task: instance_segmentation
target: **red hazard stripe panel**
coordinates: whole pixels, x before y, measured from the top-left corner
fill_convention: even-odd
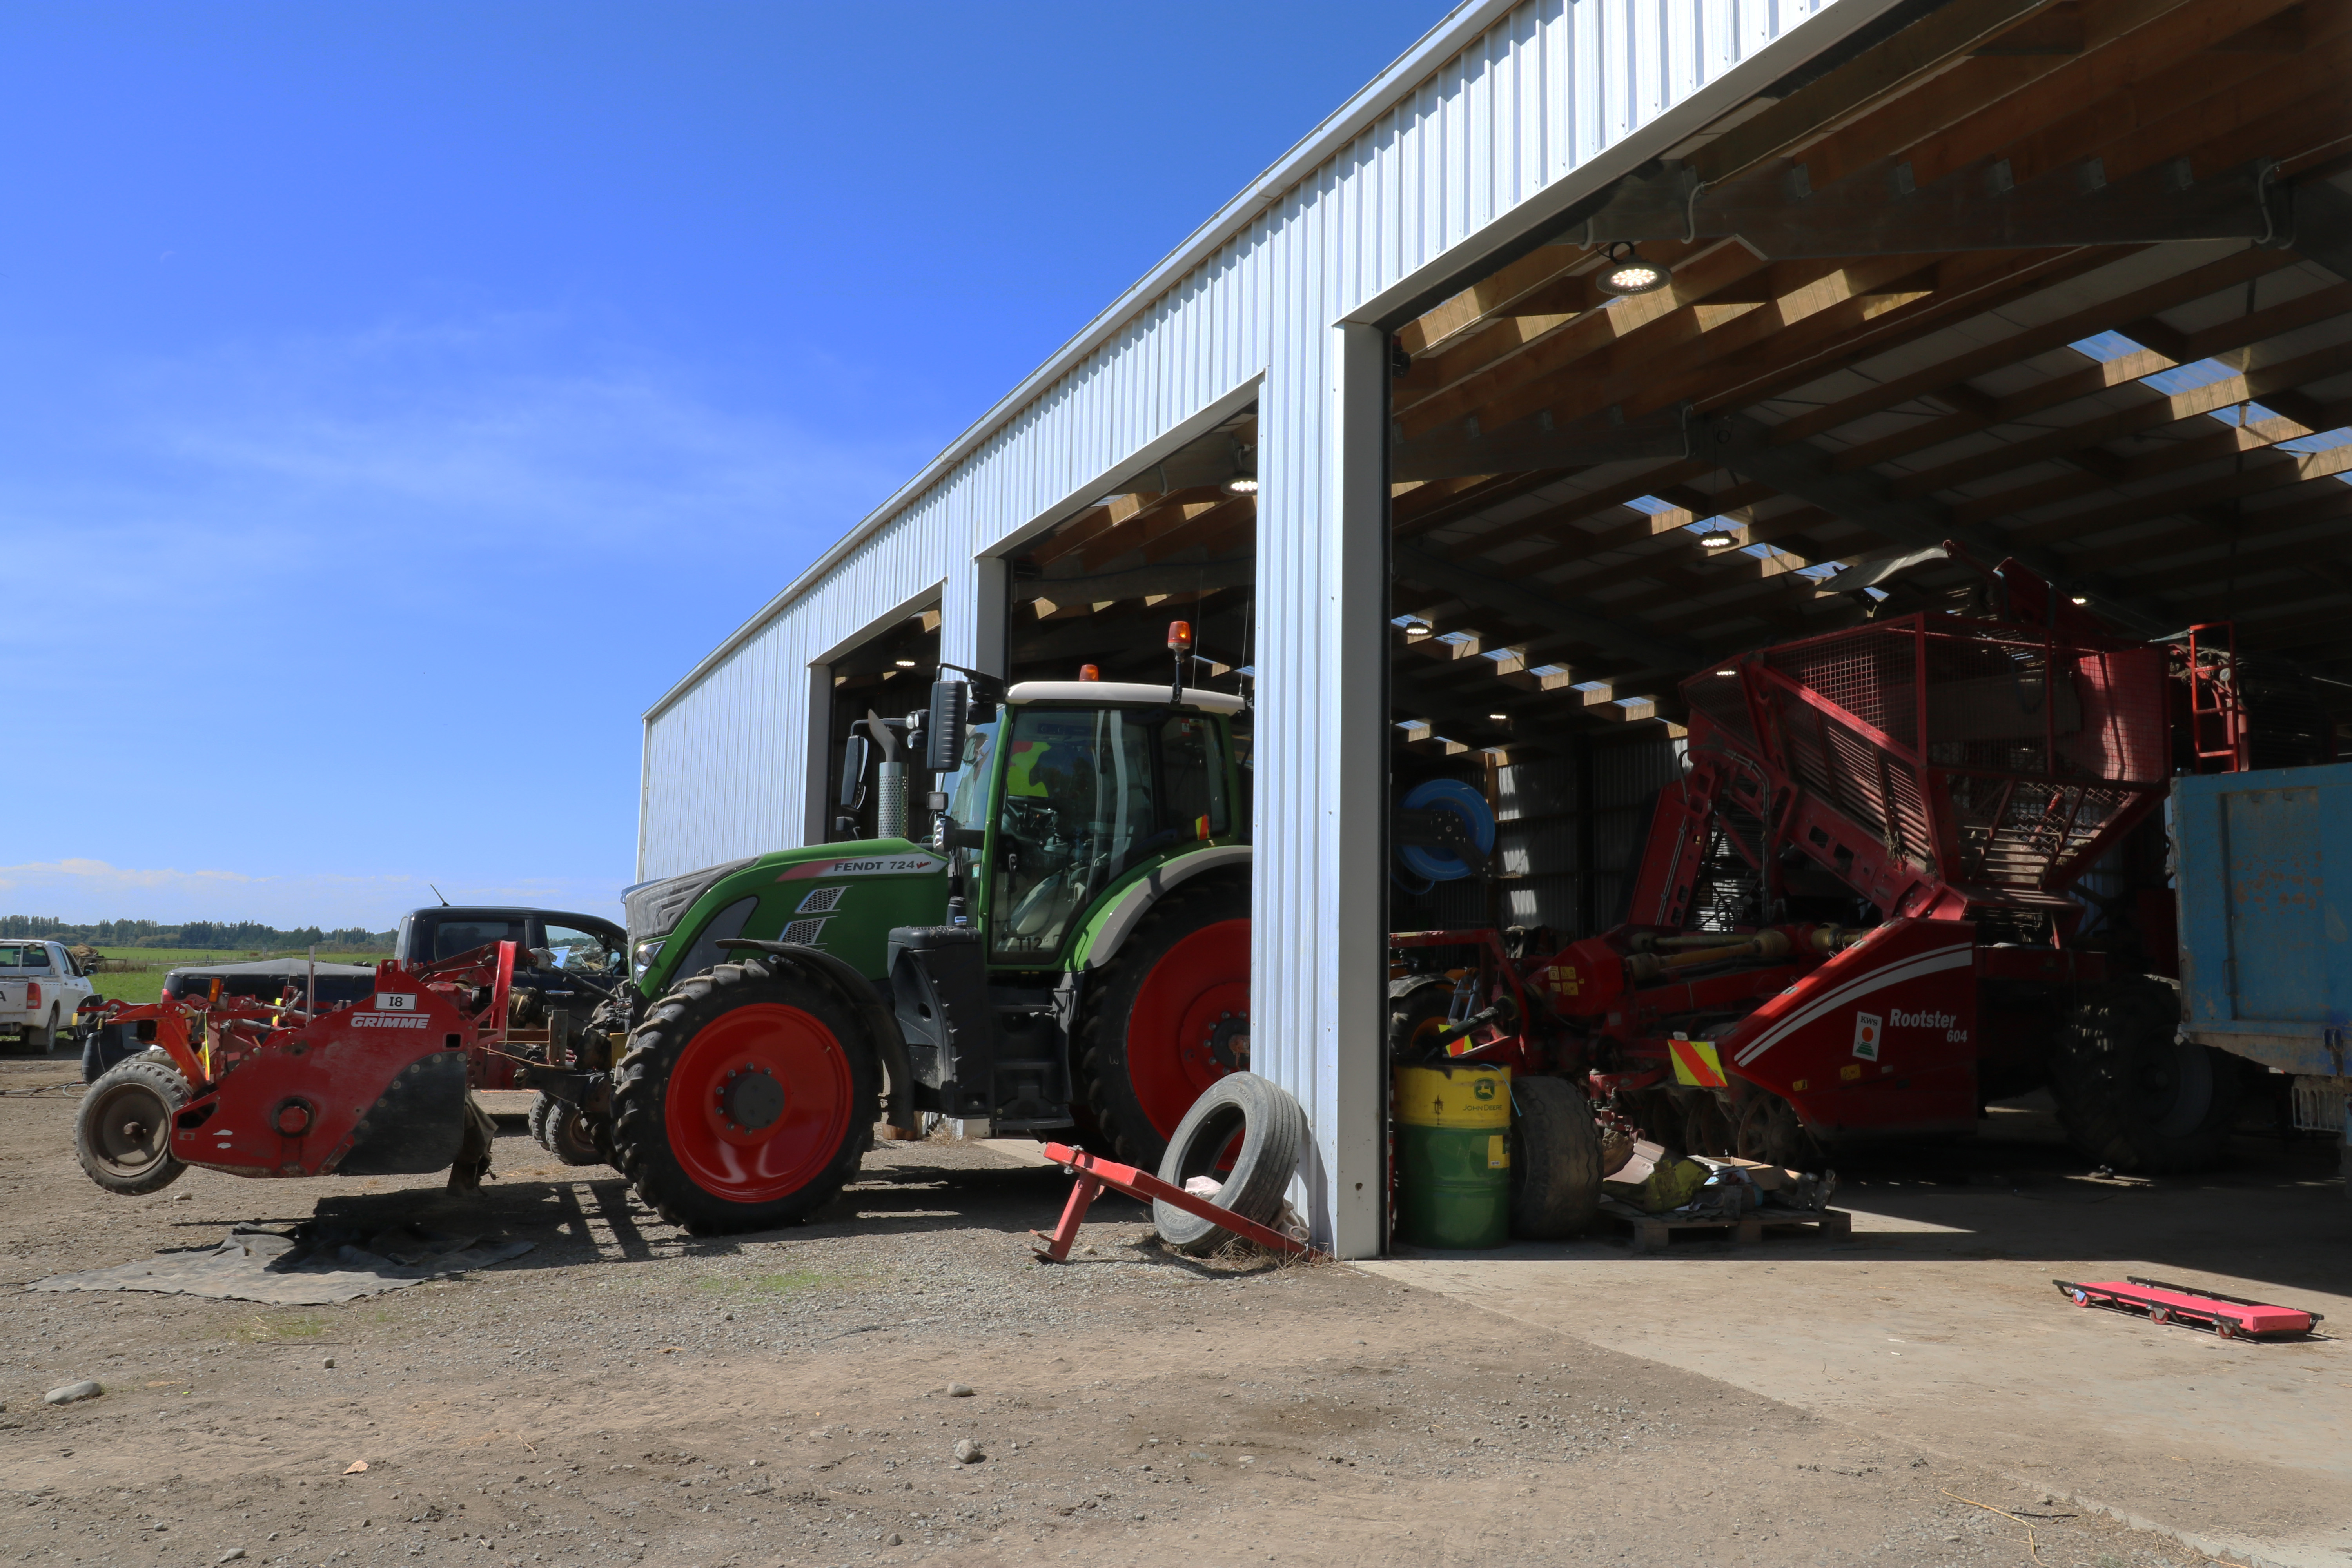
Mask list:
[[[1668,1043],[1670,1055],[1680,1070],[1677,1074],[1678,1080],[1701,1088],[1727,1088],[1727,1082],[1716,1059],[1710,1043],[1671,1039]]]

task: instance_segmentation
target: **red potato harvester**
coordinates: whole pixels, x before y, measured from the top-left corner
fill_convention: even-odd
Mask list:
[[[1392,935],[1391,1045],[1402,1053],[1507,1063],[1516,1078],[1566,1077],[1580,1086],[1602,1134],[1646,1135],[1675,1148],[1815,1168],[1825,1145],[1858,1138],[1972,1132],[1985,1101],[2049,1084],[2079,1142],[2118,1148],[2142,1169],[2185,1169],[2212,1158],[2235,1099],[2218,1080],[2232,1065],[2175,1039],[2179,1005],[2162,976],[2126,973],[2079,936],[2092,907],[2069,893],[2161,805],[2173,767],[2245,766],[2247,724],[2228,647],[2155,644],[2120,636],[2013,561],[1988,571],[1948,544],[1937,557],[1969,566],[1981,581],[1969,605],[1897,616],[1743,655],[1684,683],[1691,714],[1684,773],[1659,795],[1622,925],[1545,953],[1489,930],[1448,930]],[[1516,1096],[1528,1160],[1593,1136],[1542,1095]],[[2140,916],[2150,968],[2172,946],[2168,889]],[[2210,746],[2217,692],[2231,745]],[[1521,1211],[1522,1234],[1544,1235],[1542,1217]]]
[[[221,994],[218,981],[199,1002],[167,999],[145,1006],[108,1003],[101,1021],[132,1026],[150,1048],[105,1073],[88,1089],[77,1123],[77,1151],[84,1169],[102,1188],[131,1195],[159,1191],[190,1164],[254,1177],[412,1174],[454,1167],[466,1142],[469,1090],[512,1087],[524,1068],[543,1064],[553,1030],[509,1028],[508,1013],[517,944],[504,941],[414,969],[388,961],[378,965],[371,994],[314,1016],[298,1002],[279,1005]],[[457,1171],[452,1184],[467,1185],[474,1172]]]

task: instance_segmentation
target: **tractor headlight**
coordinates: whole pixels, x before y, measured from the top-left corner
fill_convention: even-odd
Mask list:
[[[657,958],[663,947],[665,939],[656,938],[637,942],[633,950],[632,980],[641,981]]]

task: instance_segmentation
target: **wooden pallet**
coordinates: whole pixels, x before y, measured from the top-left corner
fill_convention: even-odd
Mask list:
[[[1851,1236],[1852,1216],[1848,1212],[1831,1209],[1811,1212],[1755,1210],[1734,1218],[1695,1218],[1649,1215],[1613,1199],[1602,1199],[1601,1212],[1630,1228],[1635,1252],[1667,1248],[1676,1234],[1714,1232],[1731,1247],[1759,1243],[1767,1230],[1811,1229],[1825,1239],[1843,1239]]]

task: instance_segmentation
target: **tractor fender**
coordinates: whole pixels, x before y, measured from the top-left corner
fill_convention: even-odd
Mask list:
[[[1183,883],[1209,871],[1250,868],[1253,848],[1248,845],[1229,845],[1181,856],[1156,867],[1120,894],[1097,921],[1083,963],[1086,969],[1097,969],[1108,964],[1137,924],[1162,896]]]
[[[908,1047],[891,1011],[880,999],[872,982],[839,956],[803,944],[740,938],[722,938],[715,944],[724,949],[751,949],[793,967],[808,979],[833,991],[843,1004],[865,1023],[888,1077],[883,1119],[892,1127],[909,1128],[917,1125],[912,1100],[912,1075]]]

